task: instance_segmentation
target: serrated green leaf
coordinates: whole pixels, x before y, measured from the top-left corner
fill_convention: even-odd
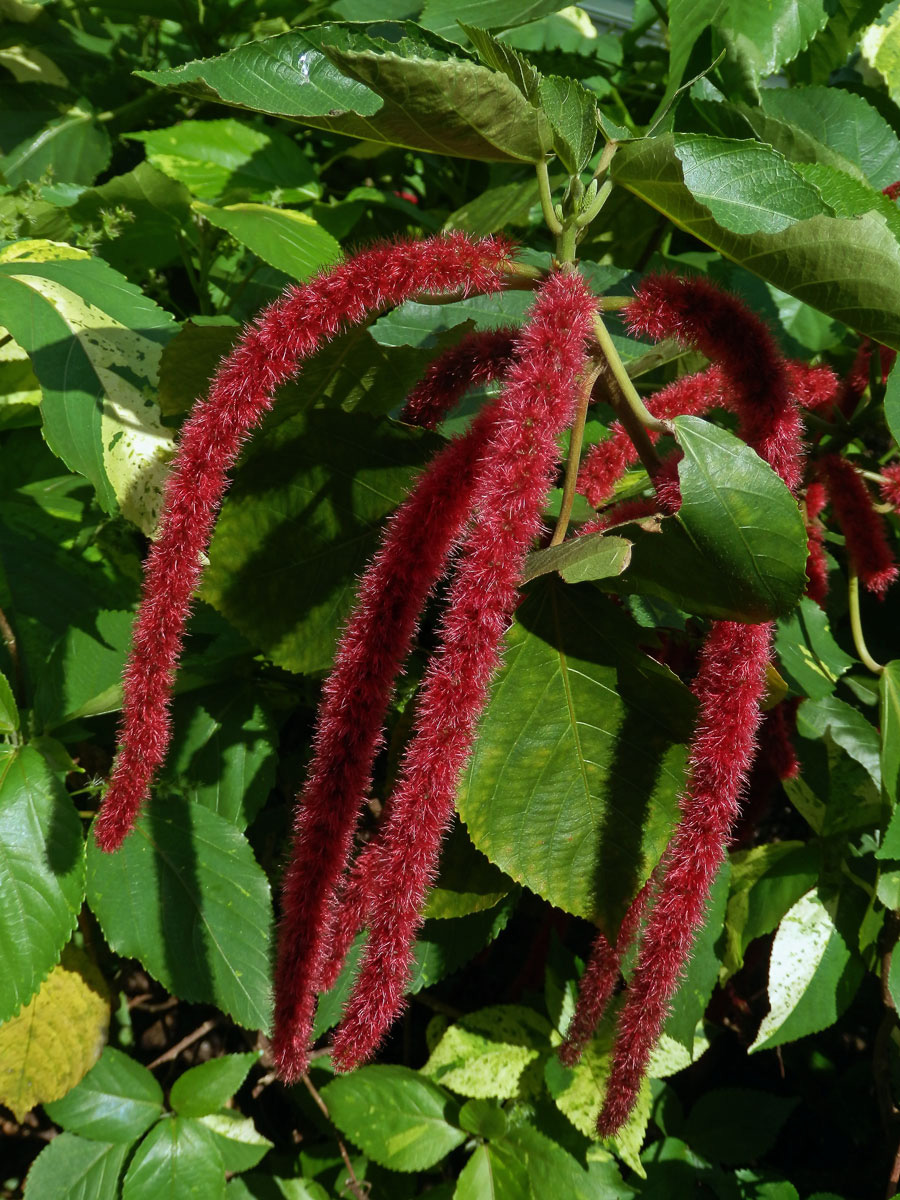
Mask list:
[[[337,1127],[377,1163],[395,1171],[416,1171],[428,1169],[464,1141],[466,1135],[457,1127],[458,1105],[443,1088],[406,1067],[380,1065],[362,1067],[351,1074],[337,1077],[322,1089],[322,1096]]]
[[[895,237],[900,237],[900,213],[895,202],[891,200],[879,190],[828,163],[816,162],[795,165],[795,170],[805,179],[816,187],[823,199],[836,216],[844,218],[860,216],[874,211],[882,216]]]
[[[530,63],[528,59],[512,47],[500,41],[485,29],[460,21],[458,27],[462,30],[474,47],[480,59],[489,67],[506,75],[529,101],[535,104],[539,101],[540,72]]]
[[[71,1132],[95,1141],[130,1144],[139,1137],[163,1114],[163,1091],[148,1069],[124,1053],[107,1045],[100,1058],[77,1085],[59,1100],[44,1105],[46,1112],[54,1122]]]
[[[870,26],[860,43],[863,59],[876,71],[881,75],[894,102],[900,99],[900,16],[895,9],[884,23],[878,22]]]
[[[84,854],[80,819],[65,788],[36,750],[27,746],[17,749],[3,747],[0,756],[0,1020],[10,1019],[35,993],[56,963],[75,925],[84,895]]]
[[[793,224],[777,233],[737,234],[717,224],[707,209],[695,201],[685,185],[671,134],[623,145],[613,160],[611,172],[614,179],[672,219],[680,227],[789,294],[886,344],[900,348],[900,247],[883,218],[877,212],[854,218],[819,216]]]
[[[244,1117],[229,1108],[203,1116],[199,1120],[212,1134],[226,1172],[244,1171],[256,1166],[273,1146],[272,1142],[259,1133],[250,1117]]]
[[[828,10],[821,0],[771,0],[764,9],[738,0],[728,0],[716,16],[714,27],[731,54],[746,66],[757,79],[764,79],[795,59],[825,25],[828,19]]]
[[[199,1117],[214,1113],[225,1107],[226,1103],[243,1083],[252,1066],[258,1062],[258,1053],[247,1053],[236,1055],[225,1055],[202,1063],[183,1072],[173,1084],[170,1093],[170,1104],[175,1112],[185,1117]]]
[[[501,1137],[477,1148],[460,1175],[453,1200],[541,1200],[556,1195],[573,1200],[607,1200],[619,1191],[611,1192],[604,1181],[591,1174],[563,1147],[531,1125],[519,1124]]]
[[[631,557],[631,544],[627,539],[605,534],[589,534],[584,536],[570,539],[559,545],[531,552],[526,560],[522,582],[527,583],[540,575],[556,571],[569,583],[581,582],[618,575],[627,568]]]
[[[0,672],[0,734],[9,734],[19,730],[19,714],[12,689],[5,675]]]
[[[877,730],[858,709],[834,696],[830,696],[817,700],[806,700],[800,706],[797,713],[797,729],[801,736],[809,738],[821,737],[828,731],[836,744],[846,751],[852,758],[864,767],[877,787],[881,787],[880,760],[880,741]]]
[[[43,392],[42,414],[45,440],[70,468],[88,477],[107,511],[119,510],[149,533],[154,528],[172,440],[171,432],[162,426],[152,394],[156,384],[161,348],[176,331],[175,320],[104,262],[73,250],[63,258],[53,259],[53,244],[22,242],[0,253],[0,301],[8,329],[30,355]]]
[[[503,1109],[496,1101],[481,1099],[472,1099],[462,1105],[459,1115],[459,1123],[462,1128],[483,1138],[495,1139],[503,1135],[508,1127],[508,1120]]]
[[[784,1098],[764,1092],[745,1088],[718,1088],[707,1092],[692,1106],[683,1136],[694,1150],[710,1161],[733,1165],[757,1160],[772,1148],[783,1126],[799,1101],[796,1097]]]
[[[88,840],[88,900],[111,947],[119,954],[135,957],[174,994],[187,1001],[215,1003],[246,1028],[268,1029],[271,1011],[269,947],[272,918],[269,885],[243,835],[229,821],[201,805],[158,797],[116,853],[107,855]]]
[[[166,128],[128,134],[130,138],[143,142],[149,163],[159,171],[182,184],[199,200],[214,201],[227,196],[239,200],[267,201],[275,191],[283,203],[316,199],[320,192],[312,163],[292,139],[272,129],[256,129],[245,122],[232,119],[200,121],[184,121]]]
[[[682,683],[636,648],[641,633],[623,612],[588,585],[569,586],[549,577],[536,582],[507,637],[504,665],[497,680],[458,799],[458,809],[476,846],[512,877],[565,910],[602,921],[614,928],[638,887],[655,864],[668,839],[681,780],[682,751],[670,743],[690,734],[694,704]]]
[[[533,301],[533,296],[523,291],[509,291],[496,296],[477,296],[462,301],[438,305],[431,305],[408,301],[377,320],[370,330],[377,343],[386,346],[434,347],[439,334],[471,320],[475,329],[495,329],[505,325],[520,325]]]
[[[458,1094],[477,1099],[493,1098],[503,1100],[536,1096],[541,1091],[542,1065],[551,1048],[552,1028],[547,1020],[527,1007],[515,1005],[496,1005],[464,1016],[447,1028],[420,1071]]]
[[[769,971],[769,1010],[749,1051],[772,1048],[826,1028],[838,1018],[850,1002],[864,973],[862,963],[852,954],[834,924],[832,917],[815,891],[811,891],[796,902],[781,922],[772,946]]]
[[[192,208],[213,225],[224,230],[266,262],[298,280],[306,280],[322,267],[337,262],[341,256],[340,244],[305,212],[253,203],[234,204],[220,209],[196,200]]]
[[[117,711],[122,703],[122,671],[130,645],[134,614],[130,611],[102,611],[97,611],[92,630],[71,626],[55,645],[42,669],[35,693],[34,708],[39,728],[48,732],[76,718]]]
[[[100,972],[83,951],[70,946],[42,984],[39,991],[17,1015],[0,1025],[0,1102],[10,1108],[20,1122],[36,1104],[59,1099],[81,1080],[98,1059],[107,1036],[110,1013],[109,990]]]
[[[223,1200],[225,1193],[225,1171],[213,1134],[200,1121],[172,1115],[159,1122],[148,1134],[137,1148],[124,1178],[122,1189],[122,1200],[158,1200],[163,1195],[172,1200]]]
[[[110,157],[110,139],[105,127],[97,122],[95,113],[86,101],[74,105],[41,128],[37,133],[26,138],[0,158],[0,170],[12,187],[26,181],[36,182],[51,174],[55,183],[90,184],[108,165]]]
[[[545,75],[540,79],[539,90],[540,104],[554,132],[554,147],[563,164],[570,173],[577,174],[583,170],[592,154],[598,130],[596,100],[593,94],[576,80],[553,75]]]
[[[427,0],[420,18],[421,25],[449,39],[459,40],[459,31],[462,24],[489,29],[505,29],[526,24],[560,8],[559,0],[500,0]]]
[[[855,660],[841,649],[831,634],[827,615],[820,606],[808,598],[803,598],[794,612],[778,621],[775,643],[781,670],[788,682],[800,693],[817,700],[831,695],[840,677],[854,664]]]
[[[877,16],[883,5],[881,0],[833,0],[827,10],[829,15],[827,24],[813,39],[792,66],[792,76],[795,80],[826,84],[835,70],[845,65],[850,54],[855,50],[861,33]]]
[[[245,1176],[231,1179],[226,1188],[226,1200],[331,1200],[330,1196],[321,1185],[313,1180],[300,1178],[281,1178],[266,1174]]]
[[[406,496],[414,470],[439,443],[435,437],[392,424],[338,412],[301,413],[266,432],[253,447],[228,494],[209,550],[210,564],[202,584],[202,596],[279,665],[295,671],[320,671],[330,666],[337,632],[352,602],[356,576],[375,547],[381,520]]]
[[[52,1140],[40,1153],[28,1173],[24,1193],[25,1200],[117,1200],[119,1178],[129,1151],[129,1145],[120,1143],[109,1144],[85,1139],[73,1133],[63,1133]]]
[[[721,618],[760,622],[790,611],[805,590],[807,549],[805,528],[797,504],[779,477],[740,438],[696,417],[678,417],[674,424],[684,455],[678,467],[683,504],[675,517],[662,521],[660,532],[648,532],[637,524],[622,527],[633,543],[630,567],[620,576],[608,580],[604,585],[616,591],[649,593],[658,596],[689,612]]]
[[[719,226],[739,234],[776,233],[801,220],[832,212],[814,185],[806,180],[777,151],[754,140],[725,139],[701,134],[676,134],[674,140],[675,153],[681,163],[685,185],[697,202],[705,206]]]
[[[440,873],[436,883],[429,893],[425,911],[426,919],[452,919],[487,910],[496,906],[513,887],[512,881],[474,847],[462,823],[456,820],[441,850]]]
[[[880,693],[881,778],[889,799],[896,803],[900,786],[900,661],[895,660],[887,664],[879,679]]]

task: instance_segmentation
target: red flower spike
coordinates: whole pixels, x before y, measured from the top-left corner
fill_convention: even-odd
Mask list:
[[[502,409],[476,499],[479,520],[465,544],[441,628],[441,644],[428,669],[418,703],[415,733],[404,757],[398,784],[376,843],[377,866],[369,876],[378,886],[367,898],[369,937],[358,978],[334,1042],[333,1061],[343,1071],[370,1057],[401,1008],[425,894],[434,877],[441,841],[452,814],[459,776],[469,754],[477,722],[499,663],[501,642],[518,600],[517,588],[527,550],[541,527],[541,512],[558,462],[557,436],[571,420],[596,304],[579,275],[561,272],[549,278],[539,291],[528,322],[517,336],[516,357],[501,395]]]
[[[681,278],[670,274],[647,277],[636,290],[635,299],[624,311],[630,330],[660,339],[671,337],[696,347],[713,362],[720,364],[727,379],[728,404],[739,414],[742,438],[779,474],[791,490],[796,490],[801,478],[801,419],[791,394],[791,376],[768,327],[738,299],[702,277]]]
[[[362,578],[355,607],[340,641],[332,671],[324,685],[307,784],[298,800],[290,864],[284,878],[276,980],[276,1034],[273,1054],[284,1076],[292,1079],[305,1070],[317,991],[327,989],[340,969],[356,929],[346,938],[347,924],[337,906],[340,881],[350,855],[354,829],[371,781],[372,766],[381,738],[383,721],[397,673],[409,650],[420,613],[470,515],[473,493],[497,417],[496,402],[482,410],[466,433],[455,439],[437,455],[387,526],[380,548]]]
[[[585,1046],[593,1035],[602,1018],[619,977],[621,961],[638,932],[653,884],[653,875],[634,898],[623,919],[613,947],[602,931],[598,933],[579,985],[579,993],[575,1012],[570,1023],[565,1039],[558,1052],[560,1060],[565,1066],[574,1066],[579,1060]]]
[[[832,454],[819,459],[818,469],[831,501],[832,508],[845,538],[847,554],[854,572],[870,592],[882,597],[899,572],[886,537],[884,521],[874,508],[871,493],[856,468],[840,455]]]
[[[159,535],[147,558],[143,597],[134,626],[132,649],[125,673],[120,747],[110,785],[96,824],[96,841],[103,850],[115,850],[130,830],[148,791],[150,780],[163,759],[169,740],[168,703],[190,604],[230,469],[245,438],[271,406],[273,390],[296,372],[299,362],[346,326],[362,321],[368,314],[423,292],[498,291],[511,248],[503,239],[490,238],[475,242],[458,232],[426,241],[404,242],[370,248],[302,286],[293,288],[262,314],[219,368],[207,399],[198,404],[182,430],[178,454],[166,486]]]
[[[813,411],[824,408],[830,408],[836,403],[841,385],[839,379],[829,367],[819,365],[813,366],[801,361],[789,360],[785,364],[790,383],[790,390],[795,402],[803,409]]]
[[[881,467],[881,473],[887,481],[879,484],[879,489],[883,502],[892,506],[900,514],[900,462]]]
[[[515,336],[515,329],[503,328],[495,330],[475,331],[456,346],[450,348],[429,365],[423,378],[410,394],[401,413],[401,419],[409,423],[433,429],[445,418],[465,392],[472,388],[496,379],[502,375],[511,361]]]
[[[638,960],[620,1016],[607,1092],[597,1127],[602,1136],[613,1136],[626,1121],[633,1106],[652,1051],[690,954],[696,932],[704,919],[709,891],[725,853],[725,845],[738,812],[741,793],[753,760],[760,717],[759,704],[765,690],[765,671],[770,652],[771,626],[721,621],[714,623],[701,653],[700,667],[692,689],[699,702],[699,716],[690,754],[690,782],[681,802],[682,819],[661,863],[661,880],[642,941]]]
[[[827,596],[829,587],[828,570],[824,547],[824,530],[817,518],[825,507],[828,500],[826,489],[820,481],[813,481],[807,488],[805,503],[806,511],[807,550],[808,555],[805,569],[808,581],[806,594],[822,607]]]
[[[883,194],[892,200],[897,200],[900,196],[900,181],[895,181],[882,189]]]

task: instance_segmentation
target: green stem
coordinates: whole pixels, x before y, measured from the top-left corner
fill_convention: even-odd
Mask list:
[[[859,582],[856,573],[850,573],[848,594],[851,629],[855,648],[858,656],[864,665],[875,674],[879,675],[883,673],[884,667],[873,658],[869,652],[865,641],[861,621],[859,601]]]
[[[602,312],[606,312],[619,311],[634,302],[634,296],[626,296],[603,296],[598,299],[599,306]]]
[[[582,380],[575,417],[571,428],[569,450],[567,460],[560,512],[549,546],[556,546],[563,542],[568,528],[574,501],[587,413],[594,384],[603,367],[603,363],[596,363],[586,373]]]
[[[596,218],[612,191],[613,185],[608,179],[599,189],[593,202],[576,218],[574,223],[578,229],[585,228]]]
[[[673,430],[672,423],[653,417],[637,392],[599,313],[594,318],[595,337],[605,358],[608,363],[614,379],[619,386],[624,404],[628,407],[638,423],[645,428],[660,433],[672,434]]]
[[[546,160],[541,160],[535,165],[539,188],[540,201],[544,219],[551,233],[555,238],[559,238],[563,231],[563,225],[555,214],[550,186],[548,165]]]

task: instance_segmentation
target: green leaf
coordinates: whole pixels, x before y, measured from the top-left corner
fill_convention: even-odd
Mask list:
[[[293,671],[322,671],[330,666],[337,633],[354,597],[355,579],[375,547],[381,521],[406,496],[414,471],[438,442],[435,437],[385,422],[339,412],[302,413],[267,431],[253,446],[227,496],[210,549],[210,563],[202,585],[202,596],[277,664]]]
[[[177,334],[163,349],[159,365],[159,405],[163,416],[179,415],[189,410],[196,400],[207,395],[210,382],[221,359],[230,353],[240,333],[239,327],[230,319],[224,318],[213,324],[202,324],[186,321]]]
[[[803,737],[818,738],[828,732],[836,743],[865,768],[877,787],[881,787],[880,758],[880,740],[877,730],[858,709],[834,696],[830,696],[819,700],[807,700],[800,705],[797,715],[797,730]]]
[[[244,1117],[229,1108],[200,1117],[200,1122],[212,1133],[216,1147],[220,1154],[226,1172],[244,1171],[256,1166],[273,1146],[272,1142],[259,1133],[250,1117]]]
[[[509,291],[496,296],[477,296],[462,301],[438,305],[408,301],[377,320],[370,330],[379,345],[398,346],[434,347],[440,334],[465,322],[472,321],[475,329],[495,329],[505,325],[520,325],[533,301],[533,296],[523,291]]]
[[[796,171],[817,188],[824,201],[837,217],[855,217],[874,212],[882,216],[896,239],[900,234],[900,213],[895,202],[891,200],[879,190],[828,163],[818,162],[796,165]]]
[[[835,1022],[850,1002],[864,974],[862,963],[850,951],[837,929],[829,912],[815,891],[810,891],[794,904],[780,924],[772,946],[769,971],[769,1011],[763,1020],[750,1051],[772,1048],[826,1028]]]
[[[716,14],[715,28],[731,54],[749,69],[757,79],[766,78],[797,57],[827,22],[829,10],[820,0],[772,0],[763,8],[736,0],[726,0],[724,7]]]
[[[458,1106],[445,1090],[416,1072],[401,1066],[376,1065],[363,1067],[348,1075],[337,1077],[322,1089],[322,1096],[337,1127],[377,1163],[394,1171],[421,1171],[432,1166],[465,1140],[465,1135],[456,1125]]]
[[[182,1073],[172,1086],[170,1093],[170,1103],[173,1110],[182,1116],[199,1117],[214,1113],[223,1107],[243,1083],[252,1066],[258,1062],[259,1054],[253,1052],[237,1055],[225,1055],[200,1064]]]
[[[52,1140],[40,1153],[28,1173],[24,1193],[25,1200],[117,1200],[119,1177],[129,1151],[129,1145],[118,1143],[110,1144],[84,1139],[73,1133],[63,1133]]]
[[[0,1025],[0,1102],[8,1107],[20,1122],[36,1104],[59,1099],[80,1081],[97,1060],[107,1037],[110,1014],[109,990],[97,967],[82,950],[70,946],[42,984],[39,991],[17,1015]]]
[[[743,1088],[720,1088],[709,1091],[698,1100],[691,1109],[683,1135],[694,1150],[710,1161],[734,1165],[758,1160],[773,1147],[783,1126],[799,1101],[796,1097],[784,1098],[760,1091]]]
[[[551,1049],[552,1028],[548,1021],[531,1009],[516,1005],[496,1005],[465,1015],[445,1030],[422,1069],[422,1073],[461,1095],[479,1099],[493,1098],[503,1100],[536,1096],[541,1092],[543,1063]]]
[[[124,1053],[107,1045],[100,1058],[79,1083],[61,1099],[43,1106],[53,1122],[72,1132],[95,1141],[129,1144],[138,1138],[163,1114],[163,1092],[156,1080],[148,1069]]]
[[[138,1146],[123,1181],[122,1200],[158,1200],[162,1195],[171,1200],[225,1200],[225,1174],[223,1164],[212,1133],[200,1121],[172,1115],[159,1122]]]
[[[806,80],[817,83],[827,83],[833,72],[846,64],[848,58],[855,49],[861,33],[877,16],[883,5],[881,0],[833,0],[828,7],[828,22],[794,63],[791,74],[795,80]]]
[[[578,174],[584,169],[592,154],[598,130],[596,100],[593,93],[576,80],[553,75],[541,77],[539,88],[540,104],[554,132],[554,146],[562,163],[571,174]]]
[[[822,851],[818,844],[793,841],[766,844],[731,854],[731,890],[728,899],[723,967],[727,976],[734,974],[742,965],[746,949],[753,940],[775,930],[786,913],[816,882],[822,867]]]
[[[599,533],[569,539],[559,545],[531,552],[526,560],[522,582],[526,583],[543,574],[555,571],[567,582],[574,583],[620,575],[627,567],[631,557],[631,543],[625,538]]]
[[[568,1200],[611,1200],[612,1196],[625,1193],[609,1191],[606,1182],[585,1170],[576,1159],[557,1143],[530,1125],[519,1124],[502,1137],[477,1147],[459,1177],[453,1200],[542,1200],[554,1196],[564,1197]]]
[[[895,132],[881,114],[862,97],[840,87],[766,88],[760,93],[763,110],[789,125],[800,128],[859,167],[875,189],[880,189],[900,178],[900,149]]]
[[[560,0],[503,0],[427,0],[419,20],[423,26],[447,38],[459,40],[459,25],[464,24],[489,29],[505,29],[529,23],[561,7]]]
[[[497,905],[512,888],[513,884],[502,872],[474,847],[463,824],[456,820],[441,852],[440,876],[429,894],[425,911],[426,918],[437,919],[456,918],[490,909]]]
[[[0,964],[0,1020],[8,1020],[32,997],[57,962],[74,926],[84,897],[84,854],[80,819],[65,788],[36,750],[27,746],[19,749],[0,747]]]
[[[900,367],[896,360],[888,377],[884,401],[884,411],[886,422],[895,442],[900,446]]]
[[[898,786],[900,786],[900,661],[895,660],[886,665],[879,679],[880,693],[881,769],[881,775],[884,787],[891,801],[896,802],[898,798]]]
[[[277,735],[271,717],[258,701],[257,689],[231,683],[191,692],[176,699],[173,710],[173,738],[160,783],[186,800],[204,805],[242,830],[250,824],[263,806],[275,781]]]
[[[678,466],[683,504],[675,517],[663,520],[660,533],[648,532],[637,524],[626,527],[633,544],[631,563],[627,571],[605,584],[613,590],[654,594],[689,612],[723,618],[760,622],[791,611],[806,587],[806,532],[797,504],[779,477],[754,451],[734,435],[698,418],[678,417],[674,424],[684,455]]]
[[[281,1178],[267,1174],[260,1174],[231,1179],[226,1188],[226,1200],[331,1200],[331,1195],[319,1184],[313,1180],[301,1178]]]
[[[509,1123],[503,1108],[495,1101],[483,1099],[472,1099],[462,1105],[459,1115],[459,1123],[462,1128],[483,1138],[496,1139],[506,1132]]]
[[[794,612],[778,621],[775,643],[781,671],[787,681],[798,692],[814,700],[819,700],[831,695],[840,677],[854,664],[855,660],[841,649],[831,634],[827,616],[820,606],[808,598],[803,598]]]
[[[235,204],[219,209],[196,200],[192,208],[213,225],[224,230],[265,261],[301,281],[307,279],[322,267],[337,262],[341,256],[340,244],[307,214],[291,209],[279,208],[253,203]]]
[[[117,711],[122,703],[122,671],[130,645],[134,614],[130,611],[111,611],[99,610],[96,615],[93,629],[89,630],[72,625],[56,644],[43,668],[36,688],[34,704],[36,718],[41,729],[49,731],[77,718]]]
[[[478,56],[485,65],[504,74],[532,104],[539,105],[539,89],[541,74],[524,55],[514,48],[491,34],[485,29],[460,21],[459,26],[474,47]]]
[[[673,220],[680,227],[784,291],[888,345],[900,348],[900,247],[881,215],[873,212],[857,218],[818,216],[795,223],[777,233],[737,234],[718,225],[708,210],[693,199],[685,184],[671,134],[622,145],[610,167],[614,179]]]
[[[887,986],[895,1009],[900,1001],[900,955],[892,954],[887,980]],[[895,958],[898,964],[895,967]]]
[[[867,31],[860,44],[863,59],[882,76],[892,100],[896,103],[900,97],[900,16],[895,9],[886,21],[873,24]]]
[[[12,689],[5,675],[0,672],[0,734],[8,734],[16,732],[19,728],[19,714]]]
[[[0,159],[0,170],[11,187],[26,181],[34,183],[51,174],[54,183],[90,184],[108,165],[110,157],[110,141],[105,127],[95,121],[95,114],[86,102],[79,102],[48,123],[33,135],[28,136]]]
[[[739,234],[776,233],[801,220],[831,212],[814,185],[806,180],[777,151],[754,140],[734,140],[699,134],[675,134],[675,152],[682,166],[684,182],[696,201],[705,206],[719,226]]]
[[[153,397],[162,345],[175,333],[175,320],[105,263],[66,247],[63,257],[54,258],[55,248],[50,243],[22,242],[0,253],[0,300],[8,329],[29,354],[42,388],[44,435],[51,449],[72,469],[89,478],[104,509],[121,512],[149,533],[154,527],[172,439],[171,432],[162,427]]]
[[[88,900],[112,949],[123,955],[135,957],[170,991],[185,1001],[215,1003],[244,1027],[268,1029],[271,1013],[269,947],[272,918],[269,885],[243,835],[227,820],[201,805],[157,798],[115,855],[101,852],[90,838],[88,849]]]
[[[681,683],[637,648],[642,633],[623,612],[588,585],[568,586],[549,578],[534,586],[507,637],[504,666],[495,684],[457,804],[475,845],[512,877],[566,911],[602,921],[614,929],[634,893],[655,864],[668,839],[681,780],[682,751],[670,743],[690,735],[694,703]]]
[[[227,196],[239,200],[267,201],[275,191],[282,202],[291,203],[318,198],[320,191],[312,162],[292,139],[272,129],[255,129],[243,120],[223,119],[202,121],[184,121],[166,128],[128,134],[130,138],[143,142],[149,163],[159,171],[184,185],[194,197],[204,201],[214,201]]]

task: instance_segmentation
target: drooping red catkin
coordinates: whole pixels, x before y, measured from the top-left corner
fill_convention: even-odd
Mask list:
[[[507,242],[493,238],[475,241],[456,233],[424,241],[402,242],[368,249],[302,286],[294,287],[261,315],[218,370],[207,399],[198,404],[182,430],[177,457],[166,485],[159,535],[147,558],[143,595],[134,628],[131,654],[124,675],[124,700],[119,749],[110,784],[96,824],[96,841],[103,850],[115,850],[130,830],[148,791],[150,780],[163,759],[169,741],[169,697],[188,613],[229,471],[245,438],[271,406],[274,389],[295,373],[301,360],[311,355],[321,343],[373,311],[399,303],[417,293],[499,290],[510,251]]]
[[[885,478],[885,482],[879,483],[879,489],[883,502],[892,506],[896,512],[900,512],[900,462],[883,466],[880,472]]]
[[[591,335],[596,303],[578,274],[558,273],[541,287],[527,323],[518,334],[515,359],[501,395],[502,413],[486,456],[490,463],[477,489],[478,520],[464,546],[440,631],[440,646],[429,666],[418,703],[415,729],[383,827],[365,854],[375,864],[365,877],[371,882],[366,913],[369,937],[358,978],[334,1042],[333,1061],[344,1071],[369,1057],[403,1006],[414,936],[419,926],[425,894],[434,877],[442,838],[452,814],[459,776],[469,754],[477,721],[499,662],[501,640],[514,611],[525,554],[541,527],[541,513],[557,462],[557,436],[573,417],[579,375],[586,361],[585,348]]]
[[[330,987],[332,972],[325,978],[326,963],[339,969],[347,948],[344,923],[336,914],[337,892],[351,851],[354,828],[371,781],[372,766],[381,738],[384,717],[398,671],[409,649],[421,611],[470,515],[474,489],[497,414],[496,402],[482,409],[466,433],[453,440],[431,463],[386,528],[379,551],[363,575],[355,607],[339,643],[334,665],[323,689],[308,780],[298,801],[291,856],[283,884],[276,981],[275,1061],[286,1078],[305,1070],[317,991]],[[482,381],[506,364],[503,359],[481,367]],[[458,393],[465,389],[461,374],[452,384]],[[342,944],[336,954],[335,938]]]
[[[728,836],[739,809],[740,794],[753,760],[760,702],[765,690],[765,670],[770,652],[770,626],[721,621],[714,623],[701,653],[700,667],[692,689],[699,702],[698,721],[689,759],[689,785],[681,801],[681,820],[661,864],[661,880],[641,944],[639,957],[620,1016],[608,1088],[597,1128],[603,1136],[613,1136],[627,1120],[667,1013],[668,1006],[692,950],[695,934],[704,919],[709,891],[724,856]]]
[[[669,336],[694,346],[724,370],[727,402],[739,414],[742,438],[795,490],[801,479],[801,417],[792,397],[791,375],[769,329],[761,319],[747,309],[743,302],[703,277],[684,278],[672,275],[659,275],[647,277],[636,290],[634,301],[623,311],[631,331],[646,334],[660,340]]]
[[[559,1050],[559,1058],[564,1065],[573,1066],[578,1061],[585,1046],[593,1035],[603,1016],[618,979],[622,960],[638,932],[653,885],[653,875],[636,894],[623,919],[613,946],[602,931],[597,934],[584,972],[580,980],[577,1004],[564,1041]]]
[[[821,481],[813,481],[808,485],[805,500],[807,540],[807,561],[805,569],[808,581],[806,594],[821,606],[826,599],[829,587],[827,562],[824,547],[824,529],[818,518],[825,507],[828,499],[826,489]]]
[[[887,540],[883,519],[874,509],[872,496],[863,479],[852,463],[836,453],[819,459],[817,469],[825,486],[835,515],[844,535],[848,557],[853,571],[868,590],[881,597],[899,573]]]
[[[410,394],[401,413],[401,419],[409,423],[434,429],[455,405],[467,390],[498,378],[510,363],[515,339],[515,329],[505,327],[495,330],[476,331],[466,336],[458,345],[447,350],[429,365],[423,378]]]

